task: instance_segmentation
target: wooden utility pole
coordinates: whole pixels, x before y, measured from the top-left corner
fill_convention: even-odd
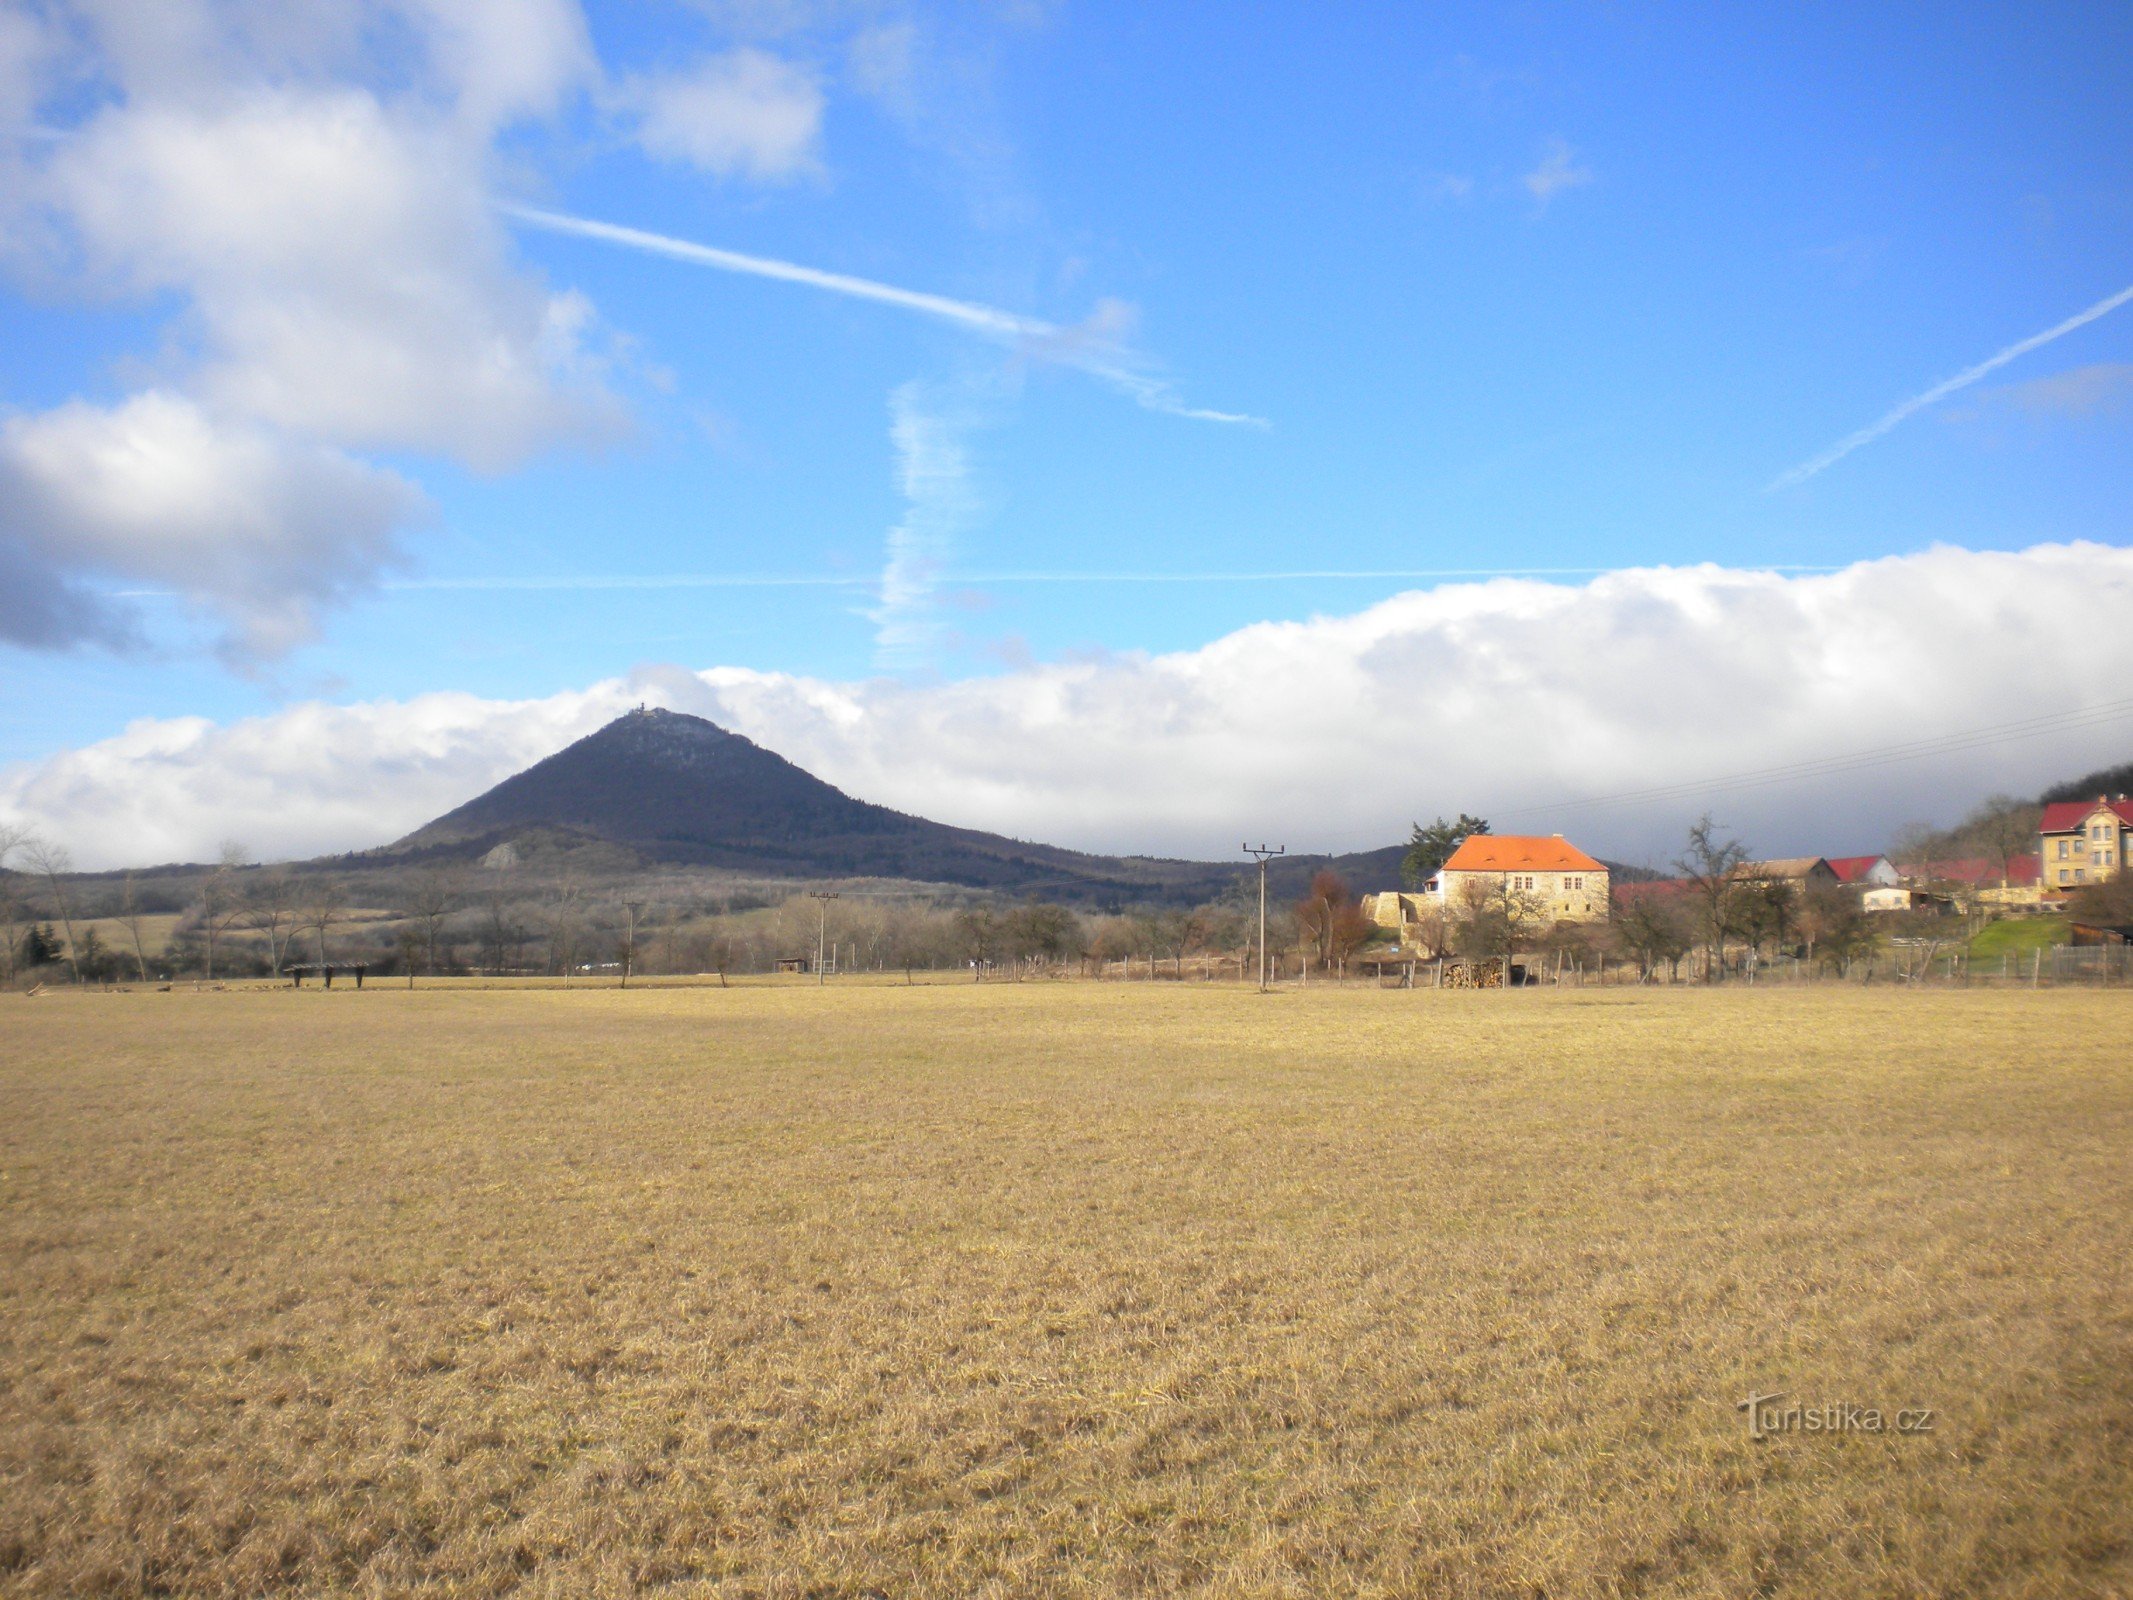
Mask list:
[[[1240,847],[1243,852],[1256,858],[1259,872],[1259,963],[1260,973],[1259,992],[1266,993],[1269,988],[1268,957],[1266,942],[1266,875],[1268,858],[1285,855],[1285,846],[1278,847],[1263,845],[1256,847],[1244,844]]]
[[[811,891],[809,896],[818,900],[818,948],[817,965],[818,987],[826,982],[825,968],[826,908],[827,902],[841,897],[838,893]]]
[[[623,955],[623,969],[621,986],[625,991],[632,975],[635,951],[635,918],[640,902],[625,902],[627,917],[627,929]],[[643,714],[643,707],[639,706],[639,714]]]

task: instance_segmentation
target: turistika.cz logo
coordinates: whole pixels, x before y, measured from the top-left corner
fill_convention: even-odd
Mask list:
[[[1750,1438],[1758,1440],[1789,1434],[1920,1434],[1935,1431],[1935,1410],[1924,1407],[1903,1408],[1887,1414],[1879,1408],[1840,1403],[1817,1405],[1785,1404],[1788,1395],[1783,1391],[1769,1394],[1753,1394],[1736,1404],[1736,1409],[1746,1413]]]

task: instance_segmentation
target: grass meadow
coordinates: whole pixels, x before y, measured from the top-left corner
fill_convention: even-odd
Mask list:
[[[2133,1574],[2133,994],[1820,989],[1442,993],[1098,984],[762,985],[719,990],[246,989],[0,997],[0,1592],[9,1595],[1408,1595],[2123,1596]],[[1852,1407],[1860,1427],[1752,1439],[1739,1400],[1780,1391],[1786,1405]]]

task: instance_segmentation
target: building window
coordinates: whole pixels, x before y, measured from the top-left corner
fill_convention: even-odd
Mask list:
[[[2058,841],[2058,858],[2062,860],[2067,859],[2070,853],[2070,841],[2062,839]]]

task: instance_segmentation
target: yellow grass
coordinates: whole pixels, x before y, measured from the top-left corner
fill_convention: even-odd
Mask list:
[[[542,991],[370,988],[0,998],[0,1593],[79,1594],[980,1595],[2125,1595],[2133,1580],[2133,996],[2107,992],[1248,993],[1218,986],[1029,985]],[[1755,1390],[1813,1405],[1933,1409],[1932,1432],[1750,1437],[1735,1402]]]

